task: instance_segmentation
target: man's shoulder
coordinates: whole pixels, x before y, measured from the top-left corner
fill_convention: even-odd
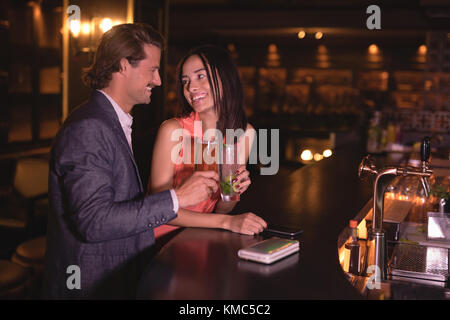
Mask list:
[[[91,101],[89,101],[82,104],[75,109],[73,111],[68,117],[59,131],[55,139],[54,144],[59,145],[70,142],[74,138],[82,139],[90,142],[110,140],[110,138],[115,136],[114,125],[113,120],[102,112],[101,108]],[[97,138],[101,136],[101,140]]]
[[[109,113],[112,112],[105,112],[106,107],[100,105],[97,100],[91,98],[78,106],[72,111],[64,123],[63,127],[70,127],[77,126],[81,124],[92,123],[92,125],[97,124],[101,127],[105,126],[107,127],[111,127],[112,119]]]

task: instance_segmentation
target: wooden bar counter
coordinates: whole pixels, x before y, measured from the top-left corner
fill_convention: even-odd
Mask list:
[[[280,170],[278,174],[271,176],[260,176],[258,171],[252,174],[252,184],[234,210],[235,213],[252,212],[262,217],[270,224],[296,226],[305,231],[299,238],[300,252],[270,265],[260,264],[243,260],[237,257],[237,250],[264,239],[262,235],[253,237],[215,229],[185,228],[167,243],[149,264],[141,279],[137,294],[137,299],[358,299],[362,297],[347,279],[339,264],[337,248],[337,240],[340,233],[371,197],[371,187],[369,183],[361,182],[357,175],[358,165],[363,155],[351,146],[336,149],[331,157],[296,170]]]

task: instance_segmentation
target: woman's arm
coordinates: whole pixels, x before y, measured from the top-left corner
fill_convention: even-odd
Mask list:
[[[185,227],[219,228],[250,235],[261,232],[266,225],[264,221],[252,213],[247,213],[236,216],[231,216],[224,214],[208,214],[191,211],[180,207],[177,217],[167,224]],[[173,187],[174,163],[176,159],[172,159],[172,155],[178,152],[174,149],[180,141],[172,141],[172,131],[178,129],[182,129],[175,119],[171,119],[164,122],[159,129],[154,148],[151,172],[150,187],[151,192],[154,193],[169,189]],[[232,203],[232,205],[226,213],[230,212],[236,203]],[[224,203],[224,207],[231,205]]]
[[[176,137],[181,135],[174,134],[174,130],[183,130],[175,119],[169,119],[162,124],[158,132],[154,147],[152,160],[150,181],[149,186],[150,193],[155,193],[173,188],[173,181],[175,162],[179,151],[180,141],[173,141]],[[205,214],[196,212],[180,208],[178,212],[177,218],[173,219],[169,224],[178,226],[189,227],[200,227],[221,228],[224,222],[224,216]]]
[[[223,229],[238,233],[249,235],[253,235],[262,232],[264,228],[267,228],[267,224],[264,220],[252,213],[247,213],[236,215],[232,215],[213,213],[209,214],[195,212],[184,209],[179,209],[177,218],[172,220],[167,224],[185,227],[193,227],[216,228]]]
[[[159,129],[154,146],[152,159],[151,170],[149,185],[149,190],[154,193],[173,188],[173,179],[175,163],[172,161],[171,156],[172,152],[180,142],[178,141],[172,141],[172,133],[176,130],[182,130],[178,122],[174,119],[169,119],[162,123]]]

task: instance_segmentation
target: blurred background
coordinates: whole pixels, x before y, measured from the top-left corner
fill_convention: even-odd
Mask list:
[[[309,1],[279,0],[85,0],[0,0],[0,7],[0,102],[0,259],[19,259],[18,246],[28,240],[45,235],[48,210],[47,194],[48,154],[52,141],[65,118],[76,106],[89,98],[90,92],[81,81],[82,70],[92,63],[98,41],[103,33],[116,24],[131,22],[147,22],[163,33],[167,42],[161,64],[162,86],[153,92],[151,105],[137,105],[133,111],[133,148],[143,181],[148,181],[154,138],[160,123],[179,113],[175,90],[175,71],[178,60],[192,47],[206,43],[220,45],[229,50],[237,63],[244,87],[246,110],[249,120],[256,129],[280,129],[280,160],[282,169],[292,170],[332,156],[335,148],[349,144],[365,153],[390,154],[399,158],[411,154],[424,135],[432,136],[434,156],[449,161],[450,136],[450,0],[407,0],[385,1],[331,0]],[[365,12],[373,3],[380,8],[380,29],[369,30],[366,22],[372,15]],[[29,261],[39,264],[42,251]],[[42,242],[31,244],[32,249],[42,248]]]

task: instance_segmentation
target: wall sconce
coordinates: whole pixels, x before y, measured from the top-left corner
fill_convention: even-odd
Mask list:
[[[378,69],[376,68],[381,68],[383,64],[383,57],[382,52],[379,47],[379,46],[375,44],[370,44],[367,50],[366,60],[366,64],[369,68],[373,68]]]
[[[427,50],[427,46],[423,44],[419,46],[415,56],[414,59],[418,64],[425,64],[426,62]]]
[[[89,35],[91,31],[91,27],[89,23],[86,22],[81,25],[81,31],[83,34],[84,35]]]
[[[109,18],[106,18],[102,19],[99,26],[103,33],[107,32],[109,30],[113,27],[113,23],[111,19]]]
[[[375,55],[379,54],[380,51],[377,45],[375,44],[371,44],[368,48],[368,50],[371,55]]]
[[[278,51],[278,47],[274,44],[273,43],[268,46],[268,52],[266,56],[266,59],[265,64],[269,67],[279,67],[280,65],[280,56]]]
[[[73,36],[73,37],[77,38],[79,35],[81,27],[80,20],[71,20],[70,23],[69,27],[71,32]]]
[[[331,64],[330,63],[330,57],[328,53],[328,49],[323,45],[319,45],[317,49],[316,59],[317,61],[317,67],[322,68],[329,68]]]
[[[72,19],[69,24],[69,28],[72,40],[73,55],[76,56],[85,53],[94,53],[97,44],[102,34],[106,32],[116,25],[123,23],[122,21],[117,20],[113,22],[112,18],[107,17],[103,18],[98,17],[94,17],[87,21],[83,21],[83,22],[78,19]]]
[[[70,81],[82,81],[78,74],[83,68],[92,64],[97,45],[102,35],[114,26],[123,23],[133,23],[134,17],[134,0],[114,1],[112,5],[104,8],[110,13],[102,14],[88,3],[96,1],[77,1],[80,5],[70,4],[68,0],[62,0],[63,9],[62,22],[63,26],[61,32],[63,36],[62,51],[62,103],[61,122],[65,120],[69,113],[69,73],[73,72],[76,76],[76,80]],[[80,7],[83,2],[83,7]],[[105,17],[110,14],[111,16]]]

